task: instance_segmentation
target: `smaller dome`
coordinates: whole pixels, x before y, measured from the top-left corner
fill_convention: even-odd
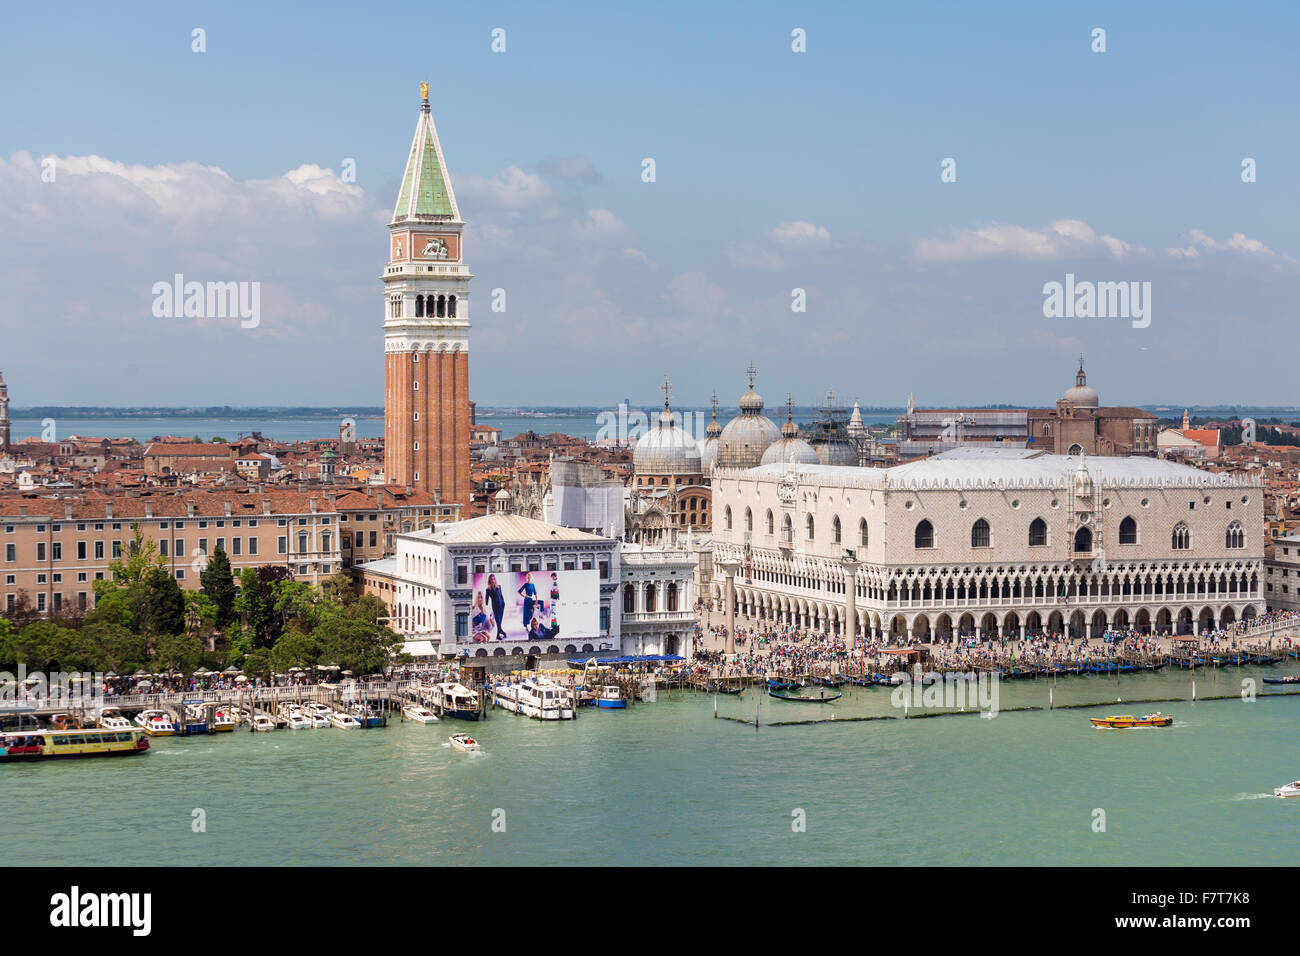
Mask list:
[[[1062,399],[1071,403],[1077,408],[1099,408],[1099,396],[1096,390],[1086,384],[1086,376],[1081,359],[1080,367],[1076,375],[1076,384],[1063,394]]]
[[[716,461],[718,450],[718,436],[711,434],[699,442],[700,457],[701,461],[702,474],[710,474]]]
[[[751,385],[748,391],[743,395],[739,401],[739,409],[743,412],[760,412],[764,409],[764,404],[760,395],[756,393]]]
[[[783,437],[770,445],[764,452],[761,459],[761,465],[776,464],[819,464],[820,460],[815,449],[804,440],[797,437]]]
[[[700,446],[686,431],[675,424],[675,417],[666,404],[660,415],[658,424],[639,439],[633,454],[634,472],[639,475],[703,475]]]
[[[850,444],[840,441],[819,442],[814,446],[817,457],[821,464],[828,465],[853,467],[859,464],[856,452]]]

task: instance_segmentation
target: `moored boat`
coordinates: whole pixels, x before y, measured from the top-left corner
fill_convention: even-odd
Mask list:
[[[1089,718],[1095,728],[1103,729],[1125,729],[1151,727],[1164,727],[1171,726],[1173,722],[1173,716],[1158,712],[1140,717],[1135,717],[1130,715],[1110,716],[1102,718]]]
[[[132,724],[123,716],[117,708],[104,708],[100,715],[98,723],[100,728],[112,730],[127,730],[132,729]]]
[[[82,723],[80,719],[72,715],[64,713],[59,713],[51,716],[49,721],[51,729],[58,730],[77,730],[82,728]]]
[[[458,682],[443,682],[434,685],[430,698],[432,709],[441,716],[454,719],[478,720],[480,716],[478,695]]]
[[[83,728],[72,730],[28,730],[12,732],[0,732],[0,762],[15,760],[31,760],[66,757],[120,756],[147,752],[149,745],[145,732],[139,729]]]
[[[622,709],[627,707],[627,701],[620,687],[616,685],[605,685],[599,688],[597,703],[599,709]]]
[[[287,727],[292,730],[307,729],[311,729],[313,725],[312,721],[303,711],[295,707],[287,709],[283,714]]]
[[[278,728],[275,720],[267,714],[262,712],[255,712],[250,718],[249,722],[252,731],[257,732],[264,732],[273,731]]]
[[[527,677],[517,683],[504,683],[493,688],[494,698],[498,705],[510,712],[545,721],[573,719],[573,709],[570,690],[560,686],[544,676]]]
[[[421,724],[427,724],[439,721],[438,717],[427,708],[421,705],[415,704],[408,704],[402,707],[402,714],[405,718]]]
[[[218,733],[231,732],[235,729],[236,723],[234,717],[228,710],[221,708],[217,708],[214,713],[213,719],[209,726],[209,733]]]
[[[838,693],[825,696],[824,691],[821,696],[816,697],[781,694],[773,690],[769,690],[769,696],[778,699],[791,702],[810,703],[829,703],[841,698],[842,694]]]
[[[452,748],[462,752],[470,752],[482,750],[480,744],[473,738],[464,733],[451,735],[449,741]]]
[[[330,726],[337,729],[360,729],[362,724],[352,715],[342,711],[332,711],[328,719]]]
[[[208,723],[206,714],[201,706],[189,705],[184,708],[182,730],[185,735],[208,733]]]
[[[1291,675],[1279,678],[1263,677],[1262,681],[1267,684],[1283,684],[1287,685],[1294,684],[1300,684],[1300,675]]]
[[[176,734],[176,728],[170,716],[166,711],[155,709],[146,709],[135,717],[135,724],[150,736],[171,736]]]

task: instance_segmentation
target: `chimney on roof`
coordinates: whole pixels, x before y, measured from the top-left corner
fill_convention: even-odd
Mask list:
[[[113,503],[110,499],[110,501],[106,502],[106,517],[111,519],[113,516]]]
[[[187,512],[187,516],[192,517],[195,515],[196,509],[194,502],[190,501],[186,501]]]
[[[21,504],[19,507],[19,515],[24,517],[28,515],[28,506],[25,504]]]
[[[224,501],[224,513],[228,518],[231,514],[231,504],[229,500]]]
[[[262,499],[262,513],[265,515],[271,515],[271,501],[268,499]]]
[[[309,507],[310,513],[315,514],[317,511],[317,499],[313,496],[309,501]]]
[[[412,495],[413,488],[409,484],[405,486],[405,494],[408,496]]]
[[[72,513],[73,509],[71,504],[65,504],[65,520],[72,520]]]
[[[153,507],[152,502],[145,502],[145,517],[149,518],[153,518]]]

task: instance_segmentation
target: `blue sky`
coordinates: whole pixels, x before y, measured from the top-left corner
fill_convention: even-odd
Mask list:
[[[751,357],[768,401],[813,402],[829,388],[865,403],[1050,403],[1069,383],[1080,351],[1105,403],[1295,403],[1287,345],[1294,336],[1300,252],[1295,4],[1109,4],[480,4],[461,7],[395,2],[381,5],[135,4],[122,16],[96,6],[10,7],[0,43],[0,280],[0,363],[16,404],[379,404],[382,400],[381,282],[386,229],[418,107],[418,81],[429,79],[435,119],[468,230],[464,255],[474,270],[471,395],[483,405],[647,401],[666,372],[684,403],[735,402]],[[262,326],[153,318],[150,285],[173,276],[262,282]],[[1069,273],[1088,280],[1152,282],[1152,324],[1136,330],[1124,319],[1045,319],[1042,286]],[[41,183],[39,160],[52,155],[65,172],[55,183]],[[494,287],[507,289],[507,313],[486,309]],[[356,159],[356,185],[336,179],[344,157]],[[1241,182],[1242,157],[1257,160],[1258,182]],[[957,160],[957,182],[939,182],[944,157]],[[806,290],[807,312],[790,312],[792,288]],[[206,30],[207,53],[191,52],[192,28]],[[657,182],[641,182],[642,158],[656,159]],[[506,53],[490,52],[494,27],[506,29]],[[793,28],[806,30],[807,53],[791,52]],[[1093,28],[1106,29],[1106,53],[1091,52]]]

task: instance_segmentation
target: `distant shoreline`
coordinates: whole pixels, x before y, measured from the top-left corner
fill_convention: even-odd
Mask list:
[[[246,420],[337,420],[341,417],[383,419],[384,409],[380,406],[233,407],[229,406],[191,407],[39,406],[10,408],[10,418],[75,417],[80,418],[197,420],[203,419]],[[1177,406],[1161,403],[1136,406],[1163,417],[1180,417],[1182,408],[1187,407],[1195,417],[1234,417],[1243,413],[1272,413],[1274,417],[1300,414],[1300,406],[1255,406],[1251,405]],[[487,407],[479,405],[477,415],[484,418],[517,417],[562,418],[582,418],[614,409],[618,406],[527,406]],[[861,406],[863,415],[900,415],[906,410],[902,407],[878,406]],[[998,405],[966,406],[974,410],[1002,410],[1027,406]],[[820,407],[795,405],[795,415],[814,415]],[[708,406],[677,405],[680,410],[707,411]],[[719,406],[719,413],[732,414],[736,409]],[[652,407],[654,403],[643,403],[631,407]]]

